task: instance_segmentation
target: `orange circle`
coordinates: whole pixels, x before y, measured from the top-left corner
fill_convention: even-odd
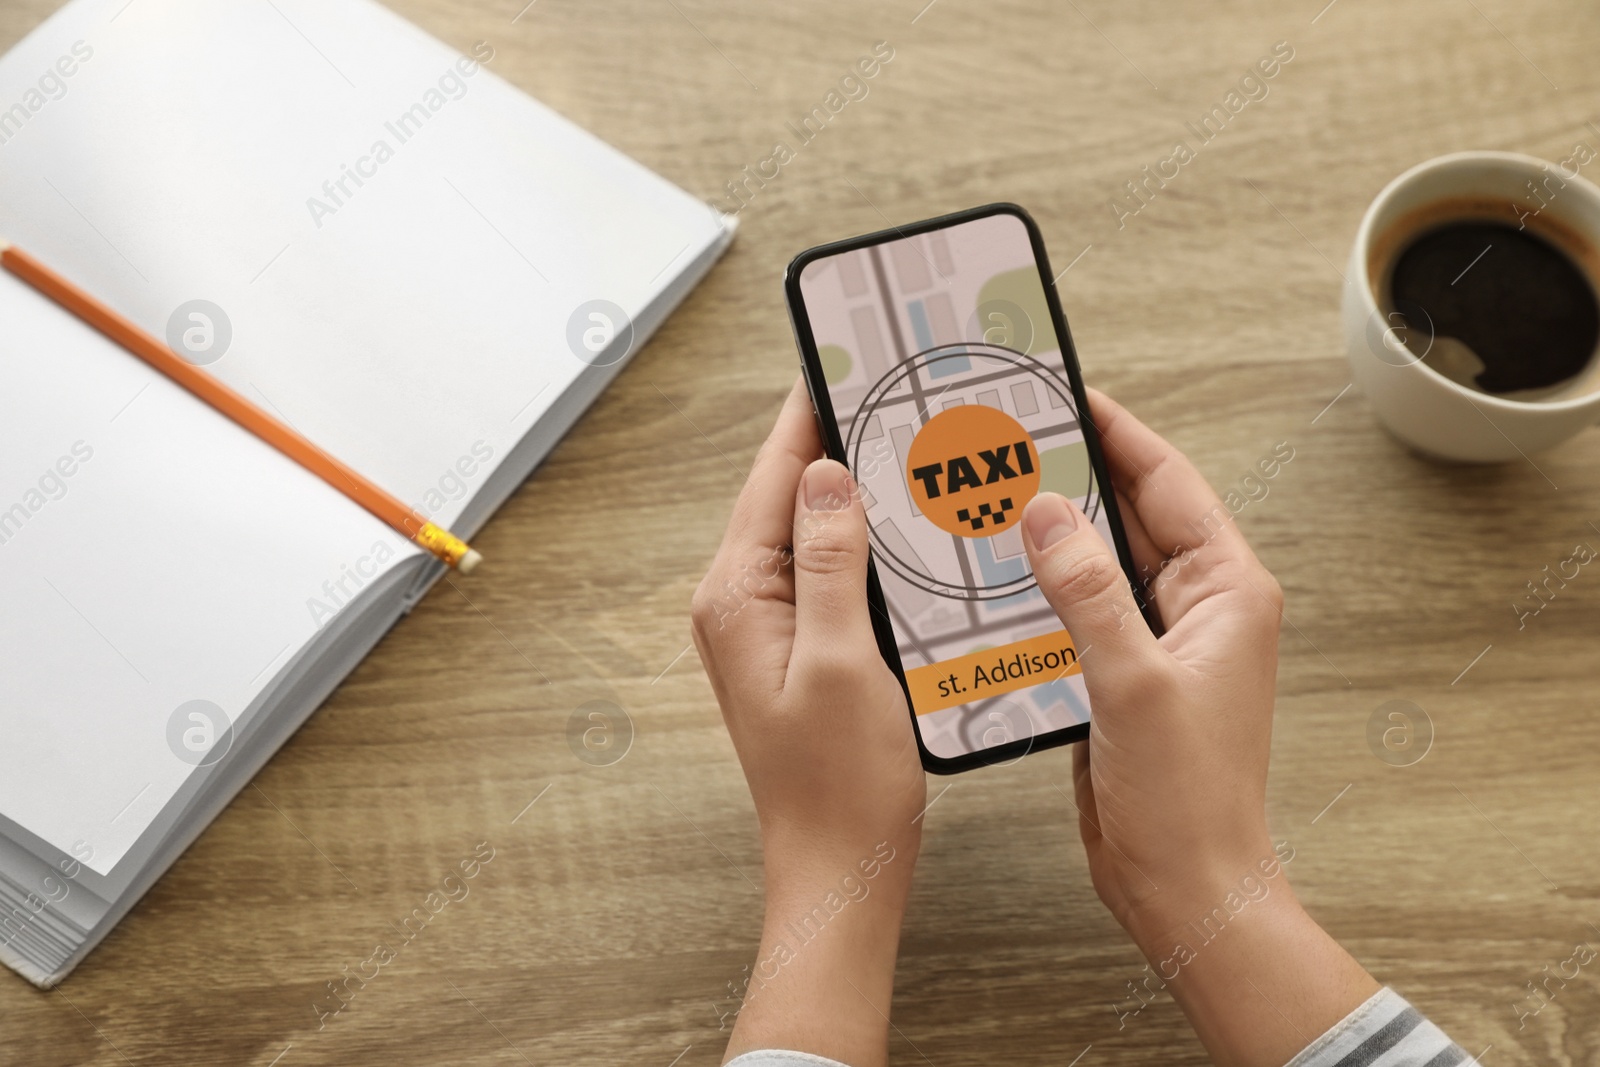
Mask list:
[[[1001,409],[978,404],[962,404],[943,411],[921,427],[909,448],[905,474],[915,508],[942,530],[961,537],[983,538],[1014,529],[1024,506],[1039,490],[1040,478],[1038,450],[1023,425]]]

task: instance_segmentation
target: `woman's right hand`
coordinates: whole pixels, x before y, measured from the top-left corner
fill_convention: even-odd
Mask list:
[[[1076,806],[1095,890],[1179,1001],[1217,1062],[1280,1064],[1378,989],[1378,985],[1300,909],[1281,868],[1293,851],[1277,852],[1267,829],[1265,799],[1282,598],[1278,584],[1249,549],[1223,503],[1185,456],[1107,397],[1091,390],[1091,403],[1138,575],[1166,631],[1157,639],[1141,615],[1115,552],[1073,503],[1054,493],[1039,494],[1024,511],[1025,544],[1040,587],[1074,638],[1093,709],[1089,739],[1073,751]]]
[[[1186,457],[1102,394],[1092,393],[1092,407],[1138,573],[1167,631],[1158,640],[1144,621],[1114,551],[1071,501],[1045,493],[1028,504],[1023,520],[1029,556],[1042,590],[1078,644],[1093,713],[1089,741],[1074,752],[1076,800],[1096,891],[1121,924],[1137,937],[1153,926],[1186,922],[1195,901],[1221,895],[1274,854],[1266,823],[1265,802],[1282,596],[1277,583],[1250,550],[1222,502]]]

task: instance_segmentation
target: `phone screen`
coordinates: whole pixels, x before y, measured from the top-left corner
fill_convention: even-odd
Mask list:
[[[847,464],[861,489],[877,576],[924,748],[948,760],[1087,723],[1091,712],[1076,645],[1037,586],[1024,550],[1020,520],[1023,507],[1041,490],[1073,498],[1113,546],[1119,543],[1103,500],[1028,228],[1019,216],[1007,212],[973,217],[934,229],[814,258],[800,270],[798,315],[808,324]]]

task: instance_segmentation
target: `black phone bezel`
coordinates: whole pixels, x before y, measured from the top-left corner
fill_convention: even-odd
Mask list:
[[[1118,557],[1146,621],[1156,628],[1152,610],[1140,590],[1111,479],[1104,460],[1098,429],[1093,423],[1075,349],[1055,287],[1040,229],[1025,209],[1013,203],[997,202],[810,248],[797,255],[787,267],[784,283],[789,313],[810,398],[828,456],[848,465],[800,286],[801,273],[813,261],[997,215],[1010,215],[1021,221],[1029,237],[1071,389]],[[1011,762],[1030,752],[1072,743],[1087,738],[1090,728],[1087,722],[951,758],[936,756],[924,745],[894,634],[873,563],[869,558],[867,593],[880,652],[902,685],[913,722],[914,733],[924,770],[949,775],[977,767]]]

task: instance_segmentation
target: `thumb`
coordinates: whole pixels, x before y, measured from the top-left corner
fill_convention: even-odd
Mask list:
[[[828,458],[812,462],[803,473],[797,495],[793,541],[796,613],[796,643],[814,647],[836,644],[841,651],[875,646],[866,591],[868,551],[867,522],[856,485],[843,465]]]
[[[1080,654],[1092,648],[1095,653],[1084,660],[1085,681],[1092,683],[1096,674],[1111,679],[1148,662],[1158,650],[1154,638],[1139,611],[1128,580],[1115,553],[1076,504],[1054,492],[1041,492],[1027,504],[1022,517],[1026,549],[1039,587],[1064,624]]]

